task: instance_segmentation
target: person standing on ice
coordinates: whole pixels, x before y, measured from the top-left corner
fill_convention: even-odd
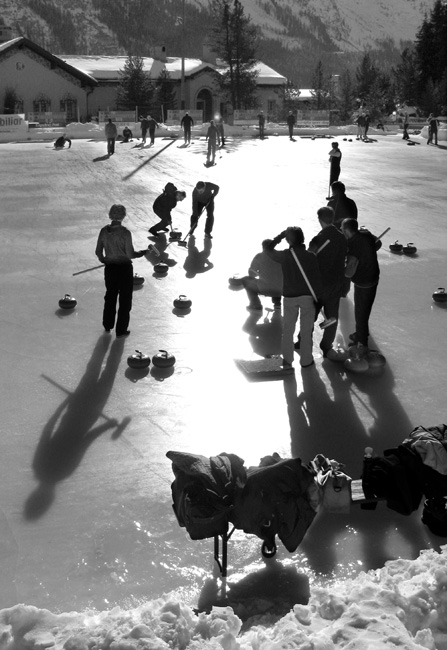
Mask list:
[[[293,141],[293,133],[295,122],[296,122],[295,117],[292,111],[289,111],[287,118],[287,122],[289,133],[289,139]]]
[[[354,285],[354,312],[356,331],[349,336],[352,345],[357,345],[361,354],[368,352],[369,320],[371,311],[376,296],[380,273],[377,255],[377,251],[381,246],[381,242],[367,230],[359,228],[357,219],[345,219],[341,225],[342,232],[346,238],[348,246],[345,276],[351,279]]]
[[[332,195],[328,202],[328,207],[331,207],[334,211],[335,216],[334,217],[333,225],[340,229],[342,221],[346,218],[358,218],[358,210],[355,201],[347,196],[345,192],[346,190],[344,183],[340,181],[336,181],[331,184]]]
[[[111,118],[109,118],[105,126],[105,134],[107,141],[107,153],[109,156],[114,154],[115,150],[115,143],[117,136],[117,126],[113,123]]]
[[[339,305],[344,287],[345,277],[345,265],[347,250],[347,242],[345,237],[334,224],[334,210],[330,207],[325,206],[317,210],[317,215],[321,230],[309,243],[308,250],[316,254],[322,282],[322,288],[318,298],[315,314],[315,320],[322,308],[326,320],[335,319],[335,323],[325,328],[320,343],[320,348],[324,357],[331,358],[333,344],[336,334],[339,311]],[[329,239],[329,244],[325,244]]]
[[[154,118],[153,118],[149,115],[148,114],[147,119],[148,127],[150,140],[150,144],[153,145],[155,141],[155,131],[158,126],[159,128],[159,125]]]
[[[220,189],[218,185],[208,182],[199,181],[194,188],[192,195],[192,213],[190,223],[190,234],[192,235],[198,225],[198,221],[201,214],[206,209],[207,216],[205,224],[205,237],[212,239],[212,233],[214,222],[214,200]]]
[[[336,181],[338,181],[341,169],[341,163],[342,153],[339,147],[338,142],[332,142],[332,147],[329,153],[330,171],[330,176],[329,185],[331,186]]]
[[[149,125],[148,122],[147,118],[143,117],[140,117],[140,124],[142,143],[143,145],[146,144],[147,133]]]
[[[206,138],[205,138],[208,143],[207,154],[207,158],[206,165],[214,165],[217,146],[220,146],[220,139],[219,132],[215,124],[214,120],[211,120],[207,131]]]
[[[258,116],[259,134],[261,139],[264,139],[265,127],[265,123],[266,119],[263,111],[261,110]]]
[[[264,241],[264,251],[275,261],[280,263],[283,271],[283,330],[281,348],[282,348],[283,366],[292,366],[294,358],[294,335],[298,316],[300,320],[300,366],[305,368],[315,365],[312,352],[313,344],[312,338],[314,325],[316,305],[309,284],[318,299],[321,292],[321,278],[317,259],[314,253],[307,251],[304,244],[304,235],[301,227],[289,227],[273,239]],[[289,248],[282,251],[274,250],[275,246],[284,239],[288,242]],[[299,261],[301,268],[296,261],[294,255]]]
[[[427,144],[431,144],[434,138],[434,143],[437,147],[438,143],[438,121],[434,115],[431,112],[427,119],[428,127],[428,135]]]
[[[98,238],[95,253],[101,263],[105,264],[104,273],[106,292],[104,299],[103,326],[107,334],[114,328],[116,319],[116,338],[122,338],[127,336],[131,333],[128,329],[133,293],[133,270],[132,259],[142,257],[146,251],[134,251],[131,232],[121,224],[126,215],[126,208],[119,204],[113,204],[109,211],[110,224],[101,229]],[[118,299],[118,314],[116,318],[116,307]]]
[[[193,118],[189,114],[187,110],[181,120],[180,124],[180,128],[183,128],[184,132],[184,143],[189,145],[191,141],[191,129],[194,124]]]
[[[186,197],[186,192],[178,190],[174,183],[168,182],[163,191],[155,200],[153,206],[153,211],[160,219],[160,221],[149,229],[149,231],[153,236],[157,236],[160,231],[167,232],[172,224],[171,212],[178,202],[184,200]]]

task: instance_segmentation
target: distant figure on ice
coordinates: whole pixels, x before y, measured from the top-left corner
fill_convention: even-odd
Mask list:
[[[58,138],[55,142],[54,144],[54,148],[57,149],[64,148],[65,144],[68,143],[68,148],[71,148],[72,141],[63,134],[63,135]]]
[[[364,115],[364,140],[370,139],[368,138],[368,134],[370,123],[370,116],[368,112],[367,111]]]
[[[409,117],[408,112],[404,112],[403,123],[403,134],[402,139],[407,140],[409,140],[408,127],[409,129]]]
[[[142,257],[146,251],[134,251],[131,232],[121,224],[126,215],[126,208],[119,204],[115,204],[110,208],[109,215],[111,223],[101,229],[98,238],[95,253],[101,263],[105,263],[104,274],[106,293],[104,298],[103,325],[106,332],[110,332],[115,325],[117,299],[119,301],[118,314],[115,331],[117,338],[127,337],[130,333],[128,329],[132,305],[133,287],[133,270],[132,259]]]
[[[194,124],[193,118],[189,115],[188,111],[186,111],[180,122],[180,126],[184,131],[184,143],[189,145],[191,141],[191,129]]]
[[[153,212],[160,218],[160,222],[151,227],[148,231],[154,236],[158,236],[159,231],[167,232],[172,224],[171,210],[176,207],[176,206],[179,201],[183,201],[186,197],[186,192],[178,190],[174,183],[168,182],[165,186],[163,193],[156,198],[153,205]]]
[[[365,118],[364,113],[359,113],[356,120],[357,128],[357,135],[356,140],[363,140],[365,124]]]
[[[132,132],[128,126],[126,125],[123,130],[123,143],[127,143],[133,139],[133,135]]]
[[[267,245],[269,240],[265,240],[262,244],[262,252],[256,254],[251,263],[248,271],[248,275],[242,278],[243,285],[246,290],[249,301],[247,308],[248,311],[262,311],[262,304],[258,295],[270,296],[275,310],[281,310],[281,301],[283,277],[281,265],[270,258],[270,256],[264,250]]]
[[[293,141],[293,132],[296,121],[295,117],[292,111],[289,111],[287,118],[287,121],[289,133],[289,139]]]
[[[265,138],[264,137],[265,129],[265,123],[266,119],[262,109],[258,115],[259,134],[261,139]]]
[[[335,216],[332,224],[340,230],[342,221],[347,218],[358,218],[358,210],[355,201],[347,196],[345,192],[345,185],[340,181],[335,181],[331,186],[332,195],[328,202],[328,207],[331,207],[334,211]]]
[[[111,118],[109,118],[105,126],[105,134],[107,141],[107,153],[109,156],[114,154],[115,150],[115,143],[117,136],[117,126],[113,123]]]
[[[329,153],[330,171],[330,176],[329,185],[331,186],[336,181],[338,181],[341,169],[341,163],[342,153],[339,146],[338,142],[332,142],[332,147]]]
[[[140,124],[142,143],[143,145],[146,144],[147,134],[147,130],[148,132],[149,125],[148,121],[146,117],[140,117]]]
[[[197,227],[199,218],[204,210],[206,210],[207,216],[205,224],[205,237],[212,239],[212,233],[214,222],[214,200],[220,189],[218,185],[208,182],[199,181],[194,188],[192,195],[192,213],[190,223],[190,234],[192,235],[196,228]]]
[[[206,165],[215,165],[215,160],[216,150],[219,145],[220,147],[220,138],[218,130],[215,124],[214,120],[211,120],[207,132],[206,136],[206,140],[208,143]]]
[[[220,138],[221,143],[221,147],[224,147],[225,145],[224,128],[224,124],[222,116],[217,116],[215,121],[218,131]]]
[[[154,118],[153,118],[149,115],[148,114],[147,119],[148,127],[150,140],[150,144],[153,145],[155,141],[155,131],[158,126],[159,128],[159,125]]]
[[[435,140],[434,144],[438,146],[438,121],[431,112],[427,120],[428,126],[428,137],[427,144],[431,144],[433,140]]]
[[[357,219],[345,219],[341,226],[342,232],[346,237],[348,246],[345,276],[351,279],[354,285],[354,313],[356,329],[349,337],[353,344],[359,346],[360,353],[368,351],[369,325],[369,318],[376,295],[380,272],[377,256],[377,250],[381,247],[381,242],[367,230],[359,228]]]

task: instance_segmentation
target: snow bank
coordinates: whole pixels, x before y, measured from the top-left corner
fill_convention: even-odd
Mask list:
[[[417,560],[397,560],[388,562],[383,569],[363,573],[354,579],[336,583],[329,588],[314,588],[307,605],[295,605],[288,614],[273,624],[270,616],[254,615],[244,626],[231,607],[214,607],[210,613],[196,614],[173,594],[128,610],[117,607],[109,611],[58,614],[31,606],[19,605],[0,611],[0,650],[41,650],[48,648],[71,650],[170,650],[334,650],[341,648],[352,650],[382,650],[399,647],[403,650],[447,650],[447,545],[438,553],[432,550],[422,552]]]

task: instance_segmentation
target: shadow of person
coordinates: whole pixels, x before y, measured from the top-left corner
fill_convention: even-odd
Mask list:
[[[102,412],[109,398],[124,349],[123,340],[116,340],[112,343],[104,369],[101,372],[103,361],[110,345],[110,338],[103,335],[98,339],[84,374],[78,386],[73,392],[69,393],[45,425],[35,452],[32,465],[35,476],[39,483],[36,489],[28,498],[24,507],[24,515],[27,520],[37,519],[47,511],[54,499],[56,484],[70,476],[77,469],[90,445],[103,433],[109,429],[120,428],[118,422],[105,416]],[[104,419],[103,423],[96,424],[100,418]]]
[[[281,355],[282,325],[282,319],[280,311],[269,310],[266,317],[260,322],[256,322],[259,320],[261,312],[250,314],[245,323],[242,329],[249,334],[249,341],[254,353],[266,358],[275,355]],[[273,312],[270,319],[269,316],[269,311]]]
[[[110,157],[109,153],[104,155],[93,159],[93,162],[97,162],[104,161],[108,160]]]
[[[207,580],[199,596],[198,605],[198,610],[209,612],[214,605],[224,605],[232,607],[236,615],[244,621],[254,616],[268,613],[271,616],[281,618],[291,610],[295,604],[307,605],[310,595],[309,580],[305,574],[298,572],[295,566],[291,565],[286,567],[275,558],[264,559],[265,567],[248,575],[236,582],[226,581],[224,592],[219,591],[217,579],[211,579]]]
[[[214,265],[208,260],[211,253],[212,245],[212,240],[208,238],[204,239],[203,249],[201,252],[196,245],[196,239],[194,235],[190,235],[187,248],[188,252],[183,267],[185,270],[185,274],[187,278],[194,278],[196,274],[203,273],[212,269]]]

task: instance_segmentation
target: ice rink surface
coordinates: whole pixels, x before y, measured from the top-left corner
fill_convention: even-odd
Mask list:
[[[130,604],[175,590],[186,603],[197,604],[213,571],[212,540],[192,541],[173,516],[170,486],[173,476],[166,452],[173,449],[210,456],[224,451],[239,455],[249,467],[271,452],[309,462],[318,452],[344,463],[350,477],[360,476],[365,445],[379,453],[400,443],[416,425],[430,426],[446,421],[447,353],[447,310],[432,300],[433,290],[447,285],[446,146],[427,146],[419,136],[411,148],[398,136],[377,136],[371,144],[338,140],[343,154],[341,179],[359,208],[359,222],[377,235],[390,226],[379,254],[381,279],[370,323],[373,344],[388,359],[384,372],[377,376],[348,374],[342,365],[320,358],[318,327],[315,334],[316,367],[301,370],[297,358],[295,375],[283,381],[249,382],[235,365],[234,358],[279,352],[281,318],[266,311],[253,317],[246,310],[246,292],[229,289],[228,277],[245,272],[264,238],[273,237],[289,225],[301,225],[307,242],[320,230],[315,211],[327,202],[330,140],[271,137],[264,140],[229,140],[212,168],[203,167],[205,143],[197,140],[186,150],[180,140],[157,139],[153,148],[117,143],[116,154],[107,159],[105,142],[74,140],[70,150],[55,151],[49,143],[12,143],[0,145],[1,219],[1,408],[2,432],[0,515],[0,609],[21,602],[61,612]],[[219,184],[212,241],[203,239],[203,218],[187,249],[172,243],[166,251],[170,266],[166,278],[153,275],[154,257],[135,259],[134,268],[146,281],[135,290],[129,337],[123,341],[103,333],[101,323],[104,289],[102,269],[74,276],[76,272],[98,264],[94,252],[97,236],[113,203],[125,204],[136,249],[148,246],[147,229],[156,222],[150,206],[169,180],[188,194],[173,212],[174,225],[186,235],[191,211],[191,192],[198,179]],[[389,558],[416,558],[422,548],[437,548],[446,540],[432,535],[420,522],[420,511],[406,518],[381,505],[374,512],[353,508],[349,516],[320,513],[296,552],[290,555],[279,542],[276,566],[296,568],[314,584],[379,567]],[[229,579],[255,583],[258,591],[271,586],[271,573],[264,567],[258,538],[236,531],[229,543]],[[152,356],[163,348],[177,357],[173,374],[131,372],[125,359],[137,349]],[[352,292],[342,303],[337,342],[344,346],[353,328]],[[418,253],[411,257],[391,253],[387,246],[396,240],[415,243]],[[193,301],[191,312],[183,317],[173,310],[173,299],[184,293]],[[68,293],[79,301],[74,311],[59,310],[58,300]],[[160,239],[159,248],[164,249],[169,240]]]

